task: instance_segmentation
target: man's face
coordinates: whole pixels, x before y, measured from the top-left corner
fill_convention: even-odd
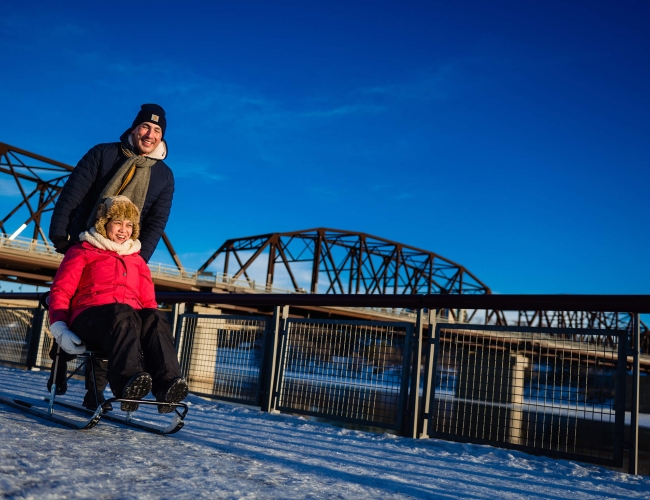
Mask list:
[[[144,122],[133,129],[132,134],[133,143],[134,145],[141,155],[147,155],[154,151],[161,141],[162,139],[162,129],[156,124],[149,122]]]

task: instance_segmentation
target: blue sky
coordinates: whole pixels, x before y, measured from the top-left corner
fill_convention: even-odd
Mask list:
[[[649,34],[650,4],[644,1],[600,2],[255,2],[59,3],[6,1],[0,23],[0,54],[3,66],[0,82],[0,141],[73,165],[94,144],[117,140],[144,102],[157,102],[167,109],[169,162],[176,176],[176,196],[167,232],[186,267],[198,268],[225,239],[273,232],[325,227],[364,232],[432,251],[465,266],[497,293],[650,293],[648,213]],[[0,208],[16,204],[16,197],[5,189]],[[160,249],[151,261],[170,261]]]

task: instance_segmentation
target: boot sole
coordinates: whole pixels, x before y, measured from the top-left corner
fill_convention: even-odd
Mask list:
[[[152,383],[152,377],[147,373],[141,373],[134,378],[127,386],[122,397],[125,399],[141,399],[151,391]],[[139,407],[138,403],[121,402],[121,411],[130,412],[136,411]]]
[[[167,391],[165,395],[164,402],[171,403],[177,403],[183,400],[187,397],[188,393],[188,387],[186,382],[182,379],[177,379]],[[158,413],[169,413],[173,411],[173,407],[169,405],[158,405]]]

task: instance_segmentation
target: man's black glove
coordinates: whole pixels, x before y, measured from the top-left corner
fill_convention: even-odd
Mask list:
[[[57,253],[65,254],[68,248],[72,245],[67,236],[65,237],[55,237],[51,238],[53,244]]]

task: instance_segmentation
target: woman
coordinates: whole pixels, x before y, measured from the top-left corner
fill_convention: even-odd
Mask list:
[[[98,208],[95,226],[80,235],[80,241],[66,253],[53,281],[49,298],[50,331],[62,349],[71,354],[79,354],[85,351],[84,341],[90,345],[99,345],[108,355],[108,380],[114,396],[126,399],[140,399],[152,391],[157,401],[171,403],[182,401],[188,394],[187,384],[182,377],[168,323],[158,310],[151,275],[147,265],[140,255],[139,226],[139,210],[125,195],[107,198]],[[121,402],[122,411],[134,411],[139,407],[137,403]],[[158,405],[159,413],[167,413],[174,409],[169,405]]]

